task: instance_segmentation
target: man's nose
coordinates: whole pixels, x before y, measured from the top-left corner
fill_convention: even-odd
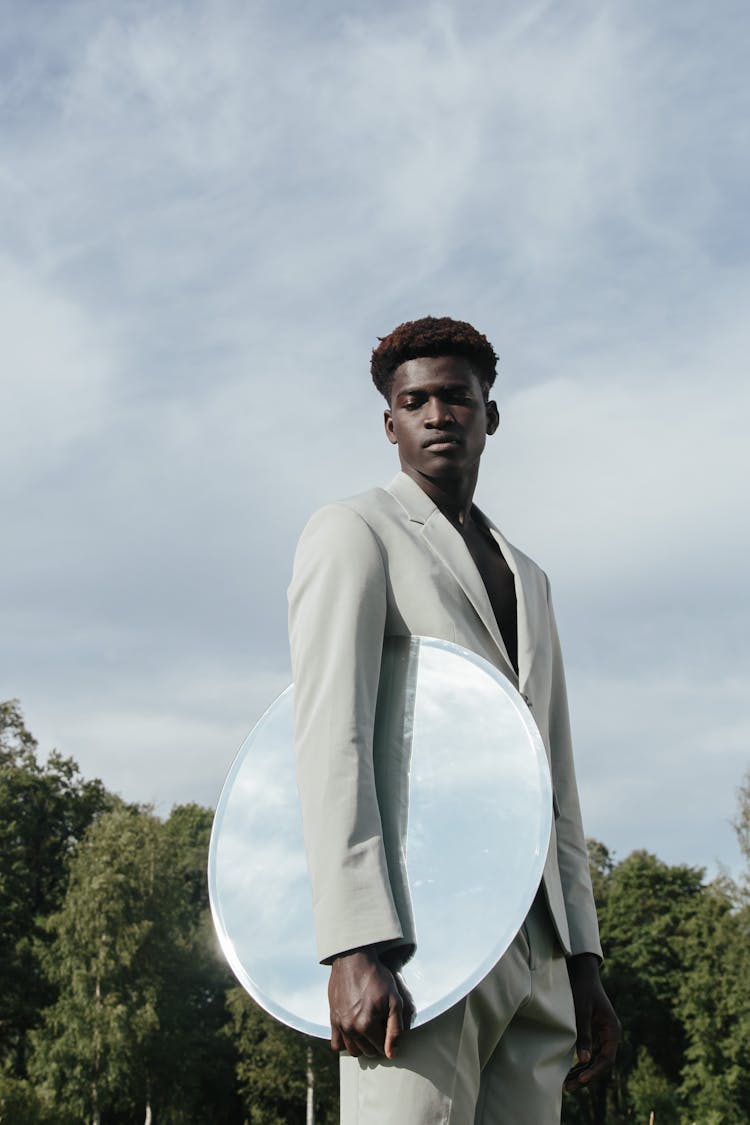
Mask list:
[[[431,398],[428,403],[428,409],[425,421],[426,426],[437,428],[442,428],[452,425],[454,421],[453,415],[449,404],[438,398]]]

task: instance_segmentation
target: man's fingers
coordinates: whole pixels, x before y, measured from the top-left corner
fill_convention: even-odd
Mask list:
[[[564,1081],[564,1089],[569,1092],[579,1088],[579,1084],[578,1079],[582,1073],[588,1068],[589,1063],[578,1063],[569,1070]]]
[[[566,1077],[564,1087],[566,1091],[571,1092],[584,1086],[597,1079],[608,1072],[611,1066],[611,1060],[598,1056],[590,1063],[582,1063],[572,1068]]]
[[[591,1028],[591,1011],[588,1010],[581,1013],[577,1016],[578,1030],[578,1036],[576,1044],[576,1052],[579,1063],[585,1064],[591,1061],[593,1046]]]
[[[382,1041],[380,1045],[371,1041],[367,1032],[361,1033],[353,1027],[344,1027],[336,1025],[332,1028],[331,1043],[332,1050],[339,1054],[345,1052],[354,1057],[364,1055],[372,1057],[382,1053]]]
[[[416,1013],[416,1007],[414,1003],[413,998],[401,974],[396,972],[395,976],[396,982],[403,1006],[402,1011],[402,1021],[404,1030],[408,1030],[411,1026],[413,1020]]]
[[[343,954],[334,961],[329,982],[329,998],[332,1030],[331,1043],[333,1050],[340,1053],[345,1050],[354,1057],[362,1055],[373,1057],[384,1054],[389,1059],[394,1057],[400,1035],[411,1020],[414,1010],[412,999],[402,980],[370,951],[363,949]]]
[[[375,1057],[381,1053],[381,1049],[376,1046],[367,1035],[357,1033],[346,1036],[345,1041],[348,1053],[355,1058],[363,1055],[369,1058]]]
[[[611,1060],[601,1056],[597,1056],[583,1074],[582,1079],[584,1083],[597,1079],[608,1072],[611,1067]]]
[[[597,1034],[597,1048],[595,1054],[583,1046],[578,1048],[579,1063],[569,1071],[564,1084],[566,1090],[571,1091],[578,1089],[603,1076],[610,1070],[615,1061],[620,1037],[619,1023],[612,1012],[612,1019],[605,1022],[602,1028]]]
[[[332,1036],[332,1048],[336,1050],[339,1054],[345,1052],[353,1057],[359,1057],[364,1054],[369,1057],[371,1057],[379,1053],[375,1048],[372,1043],[352,1031],[342,1031],[340,1030],[336,1041],[338,1045],[333,1047],[334,1039]]]
[[[332,1027],[331,1043],[331,1047],[333,1051],[339,1054],[345,1052],[356,1057],[362,1053],[352,1036],[343,1031],[339,1026]]]
[[[338,1024],[332,1037],[332,1048],[340,1053],[345,1051],[354,1058],[363,1055],[369,1058],[384,1054],[384,1040],[385,1030],[382,1019],[377,1020],[366,1023]]]

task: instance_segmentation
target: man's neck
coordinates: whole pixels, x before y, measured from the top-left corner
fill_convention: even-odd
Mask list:
[[[469,475],[450,479],[437,479],[426,476],[402,465],[402,471],[413,480],[435,504],[445,517],[456,527],[460,529],[469,522],[478,475],[478,469]]]

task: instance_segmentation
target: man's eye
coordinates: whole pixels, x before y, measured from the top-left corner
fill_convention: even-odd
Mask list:
[[[402,405],[405,410],[413,410],[417,409],[420,405],[419,401],[413,400],[406,400]]]

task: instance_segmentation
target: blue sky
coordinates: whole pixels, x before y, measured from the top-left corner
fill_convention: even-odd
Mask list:
[[[396,469],[368,372],[370,349],[395,323],[429,313],[469,319],[499,351],[501,427],[487,449],[477,500],[510,537],[550,573],[565,651],[586,827],[622,856],[644,846],[671,862],[738,864],[730,821],[748,755],[747,449],[749,322],[747,7],[742,2],[590,3],[421,4],[106,3],[5,0],[0,26],[0,375],[0,482],[5,540],[0,575],[3,620],[0,695],[18,697],[44,750],[56,745],[116,790],[167,811],[175,800],[214,804],[231,758],[253,721],[288,680],[285,592],[296,538],[309,513],[325,501],[387,481]]]

